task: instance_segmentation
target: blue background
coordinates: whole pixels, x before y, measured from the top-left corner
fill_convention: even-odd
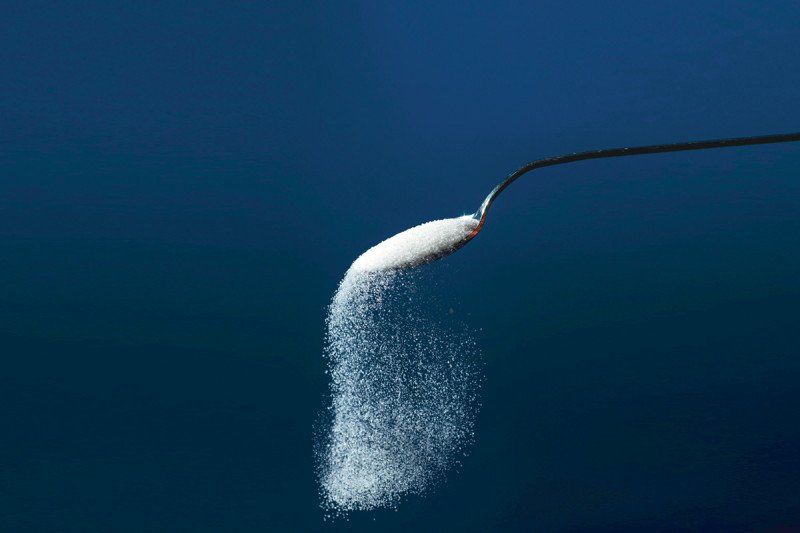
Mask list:
[[[777,145],[588,162],[538,171],[523,178],[499,198],[480,237],[448,260],[453,308],[476,333],[483,352],[485,384],[473,451],[436,491],[387,511],[353,514],[348,521],[323,522],[313,468],[313,424],[327,387],[321,353],[326,305],[347,266],[360,252],[395,232],[431,219],[470,213],[501,178],[530,159],[587,149],[800,130],[800,3],[725,0],[702,2],[282,3],[6,2],[0,22],[0,467],[0,529],[7,531],[261,531],[294,530],[778,531],[800,525],[800,328],[800,145]]]

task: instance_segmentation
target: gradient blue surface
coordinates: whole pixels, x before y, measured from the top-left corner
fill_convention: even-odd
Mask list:
[[[4,531],[678,531],[770,531],[800,527],[800,330],[800,146],[780,145],[591,162],[538,171],[516,182],[496,203],[483,234],[447,261],[454,308],[477,332],[485,361],[485,385],[473,452],[433,495],[408,500],[397,510],[352,515],[348,521],[323,522],[313,469],[312,432],[327,386],[321,354],[325,307],[345,269],[360,252],[395,232],[428,220],[472,212],[499,179],[530,159],[584,149],[800,130],[800,4],[793,2],[713,1],[709,2],[579,2],[273,4],[234,3],[10,2],[0,20],[0,401],[0,528]]]

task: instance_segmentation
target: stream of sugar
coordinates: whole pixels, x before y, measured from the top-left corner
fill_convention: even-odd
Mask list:
[[[325,350],[330,376],[330,403],[317,448],[318,471],[324,508],[333,513],[395,506],[404,495],[422,493],[456,462],[471,440],[479,384],[474,341],[453,325],[448,313],[431,316],[431,299],[417,271],[403,269],[441,255],[463,243],[478,224],[471,216],[430,222],[405,231],[369,249],[354,262],[339,285],[328,310]]]

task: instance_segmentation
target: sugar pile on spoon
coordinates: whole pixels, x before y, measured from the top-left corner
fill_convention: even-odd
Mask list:
[[[469,216],[424,223],[394,236],[369,249],[354,262],[342,280],[328,310],[325,352],[331,378],[331,397],[325,425],[318,441],[318,470],[323,507],[334,513],[394,506],[404,495],[424,492],[452,465],[470,442],[477,401],[479,374],[475,367],[476,347],[468,335],[453,328],[444,312],[432,320],[429,291],[421,290],[419,272],[405,269],[445,255],[468,240],[479,222]]]
[[[395,235],[371,248],[356,259],[350,269],[376,271],[408,268],[440,257],[447,254],[467,241],[478,226],[478,222],[472,215],[466,215],[461,217],[431,221],[411,228]]]

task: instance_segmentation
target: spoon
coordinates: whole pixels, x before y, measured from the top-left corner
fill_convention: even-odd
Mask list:
[[[462,247],[479,233],[484,225],[488,211],[498,195],[517,179],[528,172],[539,168],[593,159],[740,146],[800,141],[800,133],[769,135],[632,147],[606,149],[572,153],[536,160],[521,167],[496,186],[485,199],[476,213],[462,217],[433,221],[408,229],[374,246],[361,255],[350,268],[354,271],[381,272],[403,270],[427,263],[450,254]]]

